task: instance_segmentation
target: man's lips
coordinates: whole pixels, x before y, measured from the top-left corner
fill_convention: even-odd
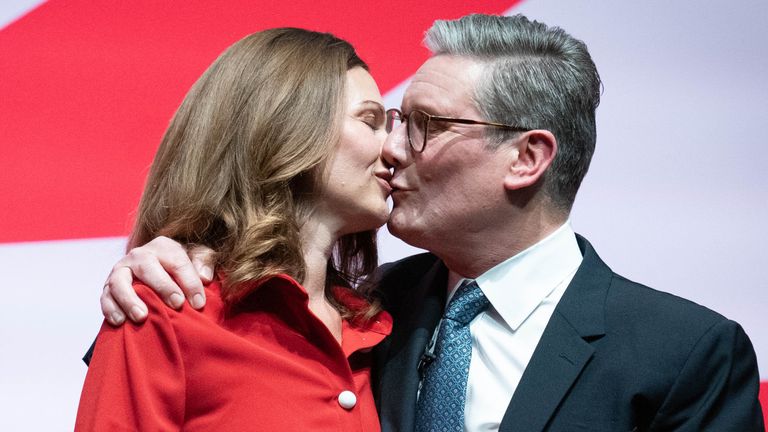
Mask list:
[[[390,181],[390,185],[392,189],[392,193],[399,192],[406,192],[411,190],[411,188],[409,188],[398,183],[394,181]]]
[[[393,200],[393,204],[397,205],[399,203],[406,199],[410,195],[411,189],[393,187],[390,195]]]

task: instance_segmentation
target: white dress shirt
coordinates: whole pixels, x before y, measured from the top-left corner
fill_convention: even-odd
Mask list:
[[[479,315],[469,324],[472,337],[472,356],[469,371],[465,409],[465,430],[470,431],[497,431],[508,405],[555,308],[582,261],[582,256],[570,223],[566,223],[541,241],[489,270],[475,279],[481,289],[490,302],[489,309]],[[449,299],[464,279],[448,287]]]

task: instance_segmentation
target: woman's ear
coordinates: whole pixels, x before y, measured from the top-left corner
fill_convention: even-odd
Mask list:
[[[517,157],[511,160],[509,168],[504,180],[504,185],[507,190],[515,190],[527,187],[537,183],[554,159],[557,152],[558,146],[555,136],[548,130],[538,129],[522,133],[517,137],[514,145],[517,150]]]

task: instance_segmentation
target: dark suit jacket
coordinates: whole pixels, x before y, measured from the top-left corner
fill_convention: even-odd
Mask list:
[[[553,314],[512,398],[501,423],[500,431],[627,431],[638,430],[669,431],[763,431],[763,420],[758,398],[759,379],[754,351],[748,338],[739,325],[710,310],[689,301],[632,282],[612,272],[585,239],[579,236],[578,240],[584,259]],[[385,306],[393,315],[395,324],[391,337],[377,348],[374,388],[384,432],[413,431],[419,378],[418,365],[428,340],[439,320],[445,303],[447,270],[442,262],[431,254],[422,254],[383,266],[377,277]]]

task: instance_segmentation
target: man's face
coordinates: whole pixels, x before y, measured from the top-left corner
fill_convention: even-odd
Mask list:
[[[510,152],[509,147],[491,151],[486,145],[485,130],[483,126],[438,122],[430,122],[426,147],[422,153],[416,153],[409,147],[405,123],[394,129],[387,139],[382,150],[382,156],[395,170],[391,181],[394,207],[388,223],[389,230],[396,236],[415,246],[437,251],[458,235],[473,235],[495,221],[505,200],[504,176],[508,169],[507,157],[499,157],[501,152]],[[468,58],[444,55],[431,57],[417,72],[403,97],[402,110],[405,115],[417,109],[433,115],[479,120],[483,119],[476,107],[473,98],[475,85],[482,74],[483,64]]]

